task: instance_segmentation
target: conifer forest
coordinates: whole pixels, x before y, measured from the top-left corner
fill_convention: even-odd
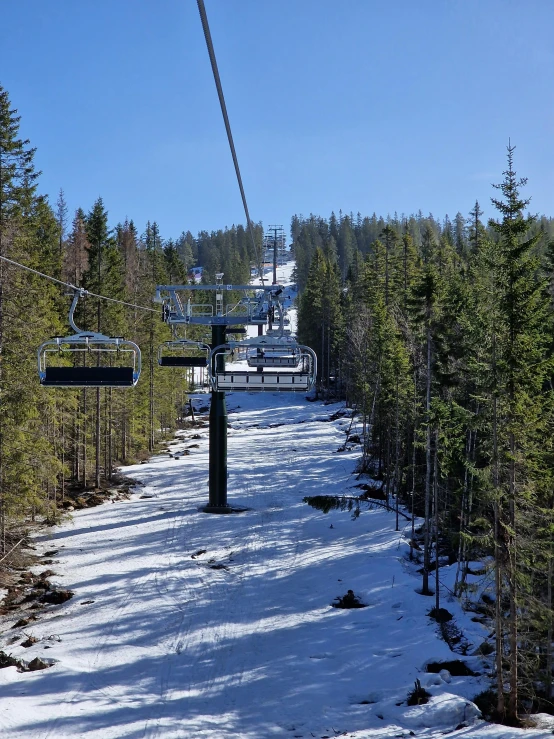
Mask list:
[[[533,185],[518,171],[517,148],[508,143],[504,168],[490,192],[496,217],[486,222],[479,202],[463,204],[451,220],[448,216],[333,213],[325,217],[292,215],[289,233],[298,289],[298,340],[318,353],[317,396],[343,400],[364,422],[359,471],[380,482],[381,503],[411,515],[414,556],[422,556],[421,593],[433,597],[437,618],[441,607],[435,582],[441,563],[457,563],[456,597],[472,599],[467,579],[477,562],[485,564],[495,589],[490,606],[494,615],[496,673],[491,685],[498,716],[515,722],[522,699],[552,710],[554,535],[554,302],[554,223],[549,216],[532,214]],[[164,371],[157,364],[158,345],[174,338],[153,300],[156,284],[186,284],[190,268],[202,265],[204,282],[213,283],[217,272],[224,272],[226,283],[247,284],[257,258],[246,229],[239,225],[194,235],[185,227],[178,238],[165,238],[155,220],[136,213],[146,225],[142,233],[133,220],[110,224],[109,205],[100,198],[69,214],[63,191],[42,195],[31,142],[20,139],[19,118],[6,90],[0,88],[0,309],[0,553],[9,552],[31,521],[60,521],[69,492],[109,486],[116,466],[144,460],[181,424],[190,388],[187,370]],[[142,374],[135,390],[43,388],[37,377],[37,348],[45,339],[68,334],[67,317],[73,295],[66,283],[122,302],[105,301],[86,294],[78,304],[74,319],[82,328],[136,341],[142,351]],[[323,495],[311,503],[322,508],[352,506],[352,501]],[[187,338],[207,340],[199,325],[188,328]],[[54,282],[17,266],[24,265],[59,280]],[[264,227],[255,225],[255,238],[261,249]]]

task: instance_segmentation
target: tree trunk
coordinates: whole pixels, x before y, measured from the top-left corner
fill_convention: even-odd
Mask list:
[[[95,441],[95,487],[100,488],[100,471],[101,467],[100,463],[101,459],[101,388],[96,388],[96,408]]]
[[[494,503],[494,550],[495,572],[495,636],[496,658],[497,700],[497,713],[499,718],[503,717],[505,713],[503,664],[503,633],[502,600],[503,593],[502,582],[502,551],[500,542],[501,510],[500,501],[498,443],[498,401],[495,388],[493,398],[493,481],[495,502]],[[492,360],[493,376],[496,380],[496,337],[493,335]]]
[[[510,500],[509,504],[510,532],[508,539],[508,550],[507,555],[510,611],[509,630],[510,656],[510,690],[507,715],[511,722],[517,722],[518,686],[518,639],[517,574],[516,525],[516,489],[515,436],[511,432],[509,436],[510,456],[510,488],[509,492]]]
[[[547,616],[548,622],[546,646],[546,666],[545,689],[547,700],[550,701],[552,697],[552,673],[553,663],[552,650],[553,628],[553,612],[552,589],[553,562],[552,557],[552,545],[548,557],[547,586]]]
[[[154,332],[153,325],[151,322],[150,337],[150,347],[149,368],[150,372],[149,383],[149,440],[148,447],[150,452],[152,452],[154,448],[155,435],[154,430],[154,346],[153,348],[154,340]]]
[[[410,552],[410,560],[413,560],[413,546],[415,538],[415,498],[416,476],[416,453],[417,449],[416,445],[417,437],[417,373],[414,368],[414,422],[412,444],[412,488],[411,493],[412,497],[411,502],[411,529]]]
[[[429,584],[430,555],[430,543],[431,489],[431,421],[430,417],[431,399],[431,330],[429,324],[427,327],[427,369],[426,392],[426,446],[425,503],[424,553],[423,574],[422,593],[425,595],[430,595]]]
[[[399,531],[399,497],[400,483],[399,478],[400,454],[399,403],[398,375],[397,374],[396,383],[395,416],[395,457],[394,480],[395,508],[395,530]]]
[[[112,388],[108,388],[108,430],[107,447],[108,451],[107,470],[107,478],[111,483],[113,475],[112,476],[113,461],[113,392]]]
[[[435,582],[435,586],[436,590],[435,595],[435,603],[437,618],[440,606],[439,555],[439,522],[438,469],[438,460],[439,432],[437,428],[435,431],[435,441],[433,473],[434,500],[435,516],[435,551],[436,555]]]

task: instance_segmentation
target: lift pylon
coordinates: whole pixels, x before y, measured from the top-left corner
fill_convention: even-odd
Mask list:
[[[278,284],[257,286],[223,284],[223,274],[218,273],[216,285],[158,285],[155,301],[163,303],[162,313],[164,321],[171,325],[195,324],[212,326],[212,338],[209,366],[211,382],[209,472],[209,503],[201,510],[211,513],[230,513],[240,510],[227,504],[227,417],[225,393],[229,391],[306,391],[312,388],[316,380],[317,362],[313,349],[298,344],[287,332],[281,297],[285,288]],[[233,352],[244,348],[250,353],[253,371],[225,369],[225,361]],[[215,292],[215,316],[212,307],[209,315],[204,304],[201,311],[195,309],[190,293],[198,290]],[[226,342],[226,333],[233,333],[239,325],[257,325],[260,336],[242,341]],[[246,293],[229,311],[225,309],[224,295],[237,291]],[[263,337],[263,325],[268,327],[269,337]],[[270,367],[277,371],[266,371]]]

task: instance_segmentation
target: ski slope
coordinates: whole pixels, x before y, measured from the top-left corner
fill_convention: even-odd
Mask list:
[[[466,661],[482,677],[454,677],[425,673],[426,662],[458,658],[438,636],[435,623],[426,615],[435,602],[416,593],[422,579],[408,559],[410,523],[395,532],[395,515],[382,509],[364,511],[356,520],[347,512],[320,513],[301,502],[304,495],[356,493],[354,470],[360,447],[340,452],[352,419],[343,405],[307,401],[303,394],[229,394],[229,502],[249,509],[237,515],[207,515],[198,510],[208,499],[208,426],[180,432],[170,451],[179,458],[164,453],[123,471],[142,482],[130,499],[74,512],[72,520],[34,537],[40,552],[56,549],[53,582],[76,593],[63,605],[47,607],[35,623],[19,630],[3,619],[0,649],[29,661],[36,656],[56,660],[48,670],[19,673],[14,666],[0,670],[0,736],[30,739],[85,737],[92,739],[267,739],[278,737],[426,738],[451,737],[499,739],[552,736],[553,723],[543,716],[545,728],[525,731],[483,723],[470,699],[486,686],[485,674],[491,667],[477,656]],[[488,636],[448,595],[455,569],[446,567],[440,571],[445,588],[443,602],[470,643],[476,647]],[[405,699],[418,678],[433,696],[427,705],[408,707]],[[336,609],[330,604],[351,589],[368,605],[362,609]],[[209,396],[198,395],[193,399],[200,418]],[[30,633],[39,640],[27,650],[19,644]]]

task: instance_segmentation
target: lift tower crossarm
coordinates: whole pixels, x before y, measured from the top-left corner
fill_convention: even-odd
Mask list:
[[[266,292],[275,292],[283,289],[283,286],[275,284],[273,285],[231,285],[227,284],[215,285],[192,284],[190,285],[160,285],[156,287],[156,293],[163,292],[186,291],[190,290],[211,291],[219,290],[236,291],[258,291],[262,290]]]
[[[282,285],[225,285],[221,283],[214,285],[157,285],[154,301],[164,305],[163,314],[163,320],[169,324],[230,325],[264,325],[268,319],[268,306],[272,308],[271,321],[276,306],[278,313],[280,334],[284,329],[284,316],[280,296],[284,289]],[[194,309],[201,306],[191,304],[190,297],[187,303],[181,300],[180,294],[189,290],[215,291],[220,304],[216,300],[216,309],[217,315],[210,315],[194,313]],[[242,303],[247,311],[233,314],[223,312],[223,294],[226,291],[258,292],[257,297]]]

